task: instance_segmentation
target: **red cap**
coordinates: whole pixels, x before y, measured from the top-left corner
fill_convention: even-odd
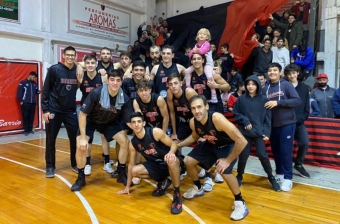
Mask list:
[[[328,78],[327,74],[323,73],[319,74],[318,75],[316,78],[317,79],[324,78],[328,79]]]

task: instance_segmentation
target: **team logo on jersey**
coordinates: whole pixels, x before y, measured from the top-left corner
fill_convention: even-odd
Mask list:
[[[164,75],[164,71],[162,69],[160,72],[161,75]]]
[[[198,134],[204,134],[204,132],[201,132],[203,131],[199,128],[196,129]]]
[[[195,81],[196,79],[196,77],[192,77],[192,80]]]
[[[218,140],[215,136],[216,133],[215,130],[213,130],[209,131],[209,133],[211,135],[205,135],[202,137],[212,144],[216,144],[215,140]]]
[[[207,83],[206,79],[205,81],[204,79],[203,84],[206,85]]]
[[[66,90],[70,91],[72,87],[71,85],[66,85]]]
[[[141,146],[143,145],[139,144],[137,145],[139,150],[143,147]]]
[[[84,84],[88,84],[88,80],[84,80]]]
[[[101,84],[96,84],[96,88],[97,87],[101,86]]]
[[[178,104],[178,100],[174,100],[174,103],[177,104]]]
[[[148,155],[158,156],[157,155],[157,151],[155,149],[155,144],[153,143],[150,144],[150,149],[145,150],[144,153]]]
[[[28,86],[27,82],[26,85],[27,86]]]

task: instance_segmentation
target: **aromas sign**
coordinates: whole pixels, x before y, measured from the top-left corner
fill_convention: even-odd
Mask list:
[[[79,33],[91,36],[95,36],[103,38],[117,41],[125,43],[130,43],[130,27],[131,17],[130,13],[125,12],[99,3],[87,0],[69,0],[69,22],[68,26],[69,32],[75,33]]]

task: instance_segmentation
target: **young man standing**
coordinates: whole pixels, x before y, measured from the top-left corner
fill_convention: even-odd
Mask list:
[[[282,191],[290,191],[293,185],[292,180],[293,176],[292,169],[293,143],[295,130],[297,121],[294,108],[301,104],[301,100],[293,85],[284,79],[281,79],[281,74],[282,68],[280,64],[276,63],[271,63],[268,70],[269,84],[265,91],[269,101],[264,105],[266,109],[271,109],[272,113],[272,120],[271,124],[272,126],[270,139],[271,147],[276,166],[276,176],[279,183],[281,183],[281,187]]]
[[[282,68],[285,68],[289,63],[290,65],[290,57],[289,50],[285,48],[284,44],[284,40],[282,37],[278,37],[277,40],[277,47],[273,46],[271,49],[273,53],[273,62],[276,62],[280,64]]]
[[[75,155],[76,153],[76,136],[78,129],[78,121],[76,109],[76,96],[78,85],[75,62],[76,54],[76,50],[71,46],[64,48],[63,58],[65,63],[59,63],[49,68],[46,76],[42,93],[42,101],[43,119],[46,124],[46,149],[45,153],[46,167],[46,172],[45,176],[48,178],[53,178],[54,174],[56,157],[56,139],[62,123],[65,125],[70,143],[70,157],[72,170],[77,173],[78,173]]]
[[[24,134],[26,137],[29,133],[34,134],[33,128],[33,124],[36,107],[36,97],[40,92],[37,85],[35,81],[34,81],[37,76],[37,72],[31,71],[26,79],[20,82],[18,88],[17,93],[17,97],[20,103],[22,112],[23,124]]]
[[[214,112],[208,112],[209,106],[204,96],[200,95],[196,95],[191,98],[189,104],[194,117],[190,121],[190,126],[192,133],[189,137],[177,145],[179,147],[187,146],[197,141],[200,137],[205,139],[206,141],[202,142],[197,146],[185,157],[184,162],[186,166],[187,172],[193,181],[194,186],[188,190],[182,196],[187,199],[191,199],[195,197],[204,195],[204,191],[202,185],[199,180],[196,165],[200,164],[204,169],[209,170],[215,163],[217,172],[221,174],[233,194],[235,199],[234,204],[234,210],[230,216],[231,220],[242,220],[249,212],[243,199],[235,176],[232,173],[232,169],[236,161],[237,157],[242,151],[246,145],[247,141],[234,125],[227,120],[222,113]]]
[[[223,79],[228,80],[231,72],[234,61],[234,55],[229,53],[228,51],[229,49],[229,44],[224,44],[221,46],[221,50],[222,54],[221,54],[219,59],[223,60],[221,65],[222,71],[221,75]]]
[[[126,187],[123,191],[119,191],[118,194],[130,194],[130,186],[133,177],[146,178],[150,178],[157,181],[157,189],[152,192],[152,196],[160,196],[164,195],[166,190],[172,182],[174,189],[173,201],[171,207],[171,214],[179,214],[182,210],[182,204],[180,190],[180,172],[183,167],[183,162],[177,153],[177,146],[161,129],[157,128],[145,127],[144,116],[139,112],[131,113],[131,121],[130,119],[131,127],[135,135],[131,140],[129,145],[130,159],[128,170],[128,178]],[[137,152],[142,154],[146,161],[141,164],[135,164],[135,160]],[[166,177],[170,176],[171,180]]]
[[[300,72],[300,67],[294,64],[290,64],[284,69],[284,73],[288,80],[295,88],[301,100],[301,104],[295,108],[295,112],[297,120],[295,132],[294,137],[298,145],[298,149],[295,161],[294,169],[299,172],[301,176],[306,178],[310,178],[309,173],[304,169],[303,164],[309,145],[309,137],[304,122],[308,119],[310,112],[310,97],[308,87],[307,85],[297,80]]]
[[[264,42],[264,46],[262,47],[258,47],[253,49],[252,55],[255,56],[254,70],[253,73],[255,75],[259,74],[263,74],[267,73],[268,69],[268,65],[272,62],[273,58],[273,53],[271,49],[271,45],[272,43],[270,39],[266,39]]]
[[[119,71],[110,71],[107,73],[108,77],[108,83],[101,86],[91,91],[89,95],[83,103],[79,117],[79,124],[80,136],[77,137],[78,143],[77,152],[78,178],[71,188],[72,191],[79,191],[85,184],[85,175],[84,170],[86,162],[86,153],[88,149],[88,145],[92,142],[94,130],[98,130],[102,134],[103,134],[108,142],[115,140],[119,143],[121,148],[118,155],[119,162],[118,171],[118,177],[117,182],[122,183],[126,186],[127,180],[126,169],[126,165],[128,154],[128,146],[129,142],[126,134],[122,128],[121,122],[125,122],[128,126],[130,121],[128,117],[131,112],[131,104],[128,97],[121,88],[122,82],[122,73]],[[110,165],[109,155],[104,155],[105,163]]]

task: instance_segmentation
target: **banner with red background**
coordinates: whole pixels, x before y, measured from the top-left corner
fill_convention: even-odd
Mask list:
[[[41,73],[42,63],[40,62],[34,61],[12,60],[0,59],[0,103],[1,107],[0,114],[0,136],[10,133],[14,133],[23,131],[23,124],[20,104],[17,98],[17,89],[19,84],[22,80],[27,79],[29,72],[34,71],[39,75],[36,79],[39,89],[43,88],[42,87],[42,77]],[[41,129],[42,127],[40,112],[41,104],[40,95],[39,95],[33,126],[37,129]]]

